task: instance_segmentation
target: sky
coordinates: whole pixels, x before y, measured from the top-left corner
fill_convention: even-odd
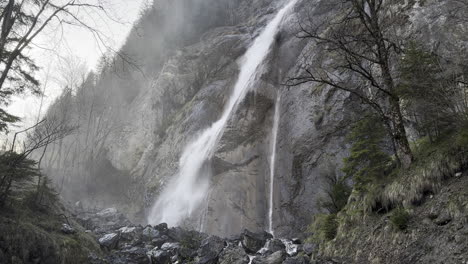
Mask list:
[[[36,39],[28,53],[36,62],[41,68],[36,75],[41,82],[41,88],[44,92],[44,97],[42,107],[41,115],[43,115],[47,108],[62,91],[62,87],[60,79],[60,65],[63,64],[64,59],[80,61],[85,65],[86,69],[91,70],[95,68],[99,59],[107,48],[97,41],[90,31],[76,26],[67,26],[51,25]],[[138,18],[140,13],[147,5],[150,0],[94,0],[100,2],[106,8],[107,16],[100,12],[85,12],[79,15],[88,23],[101,32],[106,46],[116,50],[123,44],[133,24]],[[7,109],[8,112],[22,118],[22,121],[15,127],[10,128],[12,132],[20,130],[33,124],[38,120],[39,111],[41,103],[41,97],[32,96],[29,93],[21,96],[13,97],[11,103]]]

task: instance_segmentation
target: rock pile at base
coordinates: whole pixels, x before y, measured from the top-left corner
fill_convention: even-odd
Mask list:
[[[134,225],[115,209],[109,208],[96,213],[83,213],[76,216],[82,225],[89,229],[89,232],[95,235],[98,242],[106,253],[106,257],[99,257],[95,255],[90,256],[90,262],[94,264],[179,264],[187,263],[200,264],[280,264],[284,263],[291,264],[297,264],[310,263],[311,252],[307,249],[311,248],[311,244],[303,244],[299,241],[274,239],[272,235],[265,232],[256,233],[246,230],[240,235],[235,238],[227,239],[195,231],[186,230],[179,227],[170,228],[164,223],[154,226],[149,226]]]

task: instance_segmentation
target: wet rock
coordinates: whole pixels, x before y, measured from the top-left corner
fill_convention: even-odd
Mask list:
[[[303,246],[301,245],[295,244],[290,240],[286,239],[282,239],[281,241],[285,246],[286,253],[290,256],[295,256],[299,251],[299,246]]]
[[[154,249],[154,250],[148,252],[147,255],[150,258],[151,262],[151,263],[164,264],[170,264],[171,262],[171,256],[168,252],[161,250]]]
[[[181,247],[179,243],[167,243],[169,242],[165,243],[161,246],[161,250],[172,252],[174,252]]]
[[[132,247],[132,248],[124,250],[122,250],[122,254],[126,255],[127,263],[149,264],[150,263],[149,258],[147,255],[147,251],[148,252],[145,248],[136,247]]]
[[[210,237],[202,241],[201,246],[198,250],[197,254],[198,254],[199,259],[198,263],[203,264],[213,264],[217,263],[218,257],[219,255],[226,245],[226,242],[222,239],[218,237],[214,236],[210,236]]]
[[[249,257],[243,248],[236,246],[228,246],[220,255],[219,260],[219,264],[248,264],[250,260]]]
[[[266,246],[265,248],[267,249],[266,252],[271,254],[271,253],[283,250],[283,251],[286,250],[286,247],[281,240],[277,239],[273,239],[268,241]]]
[[[282,264],[286,257],[286,253],[283,251],[278,251],[270,255],[263,257],[256,257],[252,260],[252,264]]]
[[[119,239],[119,234],[117,233],[111,233],[105,235],[98,240],[99,244],[104,247],[109,249],[113,249],[117,247]]]
[[[124,240],[131,241],[137,239],[139,236],[137,227],[123,227],[119,229],[119,230],[121,237]],[[141,233],[141,228],[140,231]]]
[[[67,234],[72,234],[76,233],[75,229],[69,225],[67,224],[62,224],[61,231],[62,233]]]
[[[160,236],[160,235],[159,231],[150,226],[146,226],[143,230],[142,232],[142,236],[143,240],[147,241],[151,241],[151,240],[156,238]]]
[[[254,233],[247,230],[245,230],[242,235],[242,239],[241,241],[242,245],[245,249],[247,252],[252,254],[255,253],[261,249],[265,244],[268,238],[269,239],[273,237],[269,234],[265,232],[261,233]]]
[[[165,234],[168,230],[168,225],[165,223],[161,223],[161,224],[154,226],[154,230],[155,229],[161,233]]]
[[[162,235],[162,236],[155,238],[152,240],[151,239],[151,244],[157,247],[160,247],[165,243],[169,241],[169,237],[165,235]]]

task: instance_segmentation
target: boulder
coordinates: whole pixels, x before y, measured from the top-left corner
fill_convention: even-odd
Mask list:
[[[119,239],[119,234],[117,233],[109,233],[111,234],[107,234],[100,238],[98,241],[101,246],[109,249],[113,249],[117,247]]]
[[[154,228],[150,226],[146,226],[143,230],[142,232],[142,236],[143,240],[148,241],[150,241],[160,236],[160,232]]]
[[[300,246],[302,246],[303,245],[295,244],[290,240],[286,239],[283,239],[281,240],[285,246],[286,252],[289,256],[294,256],[298,254]]]
[[[282,264],[286,257],[286,253],[283,251],[278,251],[268,256],[256,257],[252,260],[252,264]]]
[[[277,239],[273,239],[269,241],[268,242],[267,248],[270,253],[271,253],[283,250],[286,250],[286,247],[281,240]]]
[[[147,256],[147,252],[148,252],[145,248],[137,247],[131,247],[133,248],[123,250],[121,251],[124,256],[125,254],[127,261],[127,263],[149,264],[150,264],[149,257]]]
[[[157,237],[151,240],[151,244],[157,247],[161,247],[162,245],[170,240],[168,236],[164,235],[163,235],[159,237]]]
[[[123,240],[131,241],[137,239],[139,235],[138,232],[139,234],[137,227],[130,227],[126,226],[119,229],[119,232]],[[141,232],[141,229],[140,230]]]
[[[309,243],[305,243],[302,248],[305,254],[310,255],[308,256],[312,255],[316,248],[316,245],[314,244]]]
[[[452,218],[448,212],[445,212],[440,215],[434,220],[434,223],[440,226],[442,226],[446,225],[452,221]]]
[[[76,233],[75,229],[69,225],[64,223],[63,225],[62,223],[61,231],[62,233],[67,234],[72,234]]]
[[[260,250],[265,244],[267,240],[268,239],[272,238],[271,234],[265,233],[267,232],[259,233],[254,233],[247,230],[245,230],[242,235],[242,239],[241,241],[242,245],[247,252],[253,254]]]
[[[161,223],[161,224],[154,226],[154,229],[158,230],[160,233],[164,233],[165,234],[168,230],[168,225],[165,223]]]
[[[171,264],[171,256],[168,252],[161,250],[153,249],[147,253],[147,255],[150,259],[152,264]]]
[[[161,246],[161,250],[167,251],[174,252],[181,247],[179,243],[171,243],[167,242],[165,243]]]
[[[222,239],[216,236],[211,236],[206,239],[203,240],[199,249],[198,250],[197,254],[199,258],[198,264],[216,264],[218,260],[219,255],[226,245],[226,242]]]
[[[234,246],[229,246],[224,250],[223,250],[219,257],[219,264],[248,264],[250,260],[249,257],[245,251],[242,247]]]

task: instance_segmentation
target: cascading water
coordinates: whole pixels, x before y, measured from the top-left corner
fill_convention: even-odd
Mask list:
[[[242,101],[255,80],[257,70],[268,54],[283,18],[298,0],[292,0],[285,5],[268,24],[261,34],[257,37],[242,59],[239,76],[228,102],[220,119],[214,123],[187,146],[183,152],[179,162],[179,173],[166,187],[160,195],[153,206],[148,218],[149,224],[155,224],[164,222],[171,226],[176,226],[184,219],[190,217],[205,199],[209,189],[209,178],[206,171],[203,170],[205,162],[211,158],[214,153],[216,145],[222,135],[224,129],[232,113],[236,110],[238,105]]]
[[[272,131],[271,145],[270,168],[270,178],[269,201],[269,208],[268,221],[269,219],[268,228],[268,232],[274,236],[273,223],[273,215],[274,199],[273,201],[274,195],[274,185],[275,169],[276,155],[277,137],[280,118],[280,107],[281,97],[282,96],[278,95],[276,100],[274,116],[274,121]]]

